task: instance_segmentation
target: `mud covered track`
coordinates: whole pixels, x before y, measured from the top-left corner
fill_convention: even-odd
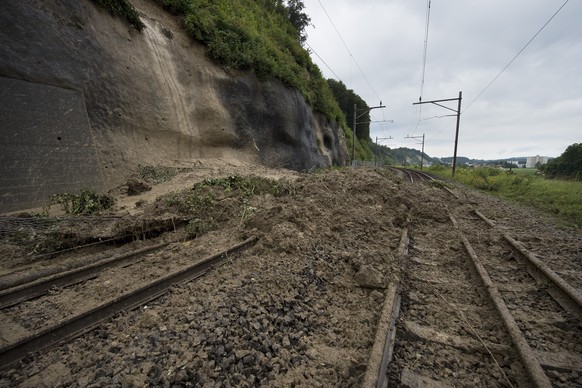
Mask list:
[[[269,191],[239,202],[232,192],[215,192],[220,227],[191,241],[171,243],[117,267],[105,269],[99,277],[70,286],[51,289],[46,296],[0,310],[2,339],[15,338],[19,327],[23,337],[103,303],[107,295],[120,295],[131,291],[126,284],[144,285],[154,280],[147,275],[163,276],[202,257],[208,257],[251,236],[259,236],[258,242],[194,282],[177,284],[161,297],[135,310],[120,312],[80,337],[26,357],[0,373],[0,381],[12,386],[63,385],[98,385],[291,386],[375,386],[382,375],[389,384],[414,384],[425,380],[453,386],[531,386],[531,378],[471,262],[468,253],[450,219],[451,213],[495,284],[545,375],[558,387],[581,383],[562,355],[579,356],[573,335],[565,345],[560,333],[569,333],[580,325],[520,267],[521,255],[501,236],[505,232],[577,290],[580,238],[504,203],[451,185],[455,198],[442,189],[443,182],[408,181],[403,173],[380,169],[345,169],[302,175],[294,179],[285,195],[274,197]],[[168,207],[169,200],[162,199],[138,209],[146,215],[172,215],[176,208]],[[187,189],[170,197],[172,203],[193,194]],[[474,207],[496,224],[494,229],[473,212]],[[530,236],[529,231],[535,228],[549,240]],[[548,316],[531,318],[537,307]],[[176,241],[171,230],[162,242]],[[513,275],[533,283],[515,283]],[[63,263],[55,257],[50,263],[56,267]],[[501,257],[509,266],[494,264]],[[81,291],[93,283],[91,293]],[[564,348],[556,353],[555,341]],[[136,242],[133,249],[145,248]],[[542,337],[544,327],[549,336]],[[129,277],[126,270],[136,271]]]
[[[50,346],[73,338],[89,330],[104,320],[122,311],[135,308],[161,296],[167,289],[175,284],[188,281],[200,276],[209,270],[223,263],[229,255],[257,241],[254,237],[246,240],[218,254],[205,259],[193,265],[159,279],[136,290],[119,296],[97,307],[42,330],[13,344],[0,348],[0,368],[6,367],[29,354]]]
[[[491,384],[546,387],[576,385],[582,368],[582,336],[580,332],[580,293],[506,233],[496,230],[492,221],[470,207],[456,205],[456,210],[450,210],[447,214],[455,230],[445,224],[416,220],[416,233],[412,233],[411,253],[403,283],[404,308],[398,324],[394,362],[390,364],[389,379],[394,384],[414,385],[446,380],[453,386],[463,381],[478,385]],[[448,242],[438,250],[431,246],[430,238]],[[442,365],[435,370],[433,363],[442,358]],[[537,271],[529,276],[533,266]],[[490,319],[497,315],[501,320]]]

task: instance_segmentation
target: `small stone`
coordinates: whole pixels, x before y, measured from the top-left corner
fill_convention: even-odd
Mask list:
[[[282,341],[282,345],[285,347],[289,347],[291,344],[289,339],[290,338],[286,336],[284,337],[283,337]]]
[[[180,369],[176,374],[176,375],[175,379],[178,381],[185,382],[189,381],[189,379],[187,371],[184,369]]]
[[[370,295],[371,299],[375,301],[375,302],[379,302],[383,300],[384,299],[384,295],[380,292],[376,290],[375,290],[370,293]]]
[[[383,280],[383,276],[381,272],[370,266],[362,265],[358,271],[355,276],[355,280],[361,287],[368,288],[379,288],[384,287]]]
[[[230,366],[234,364],[235,360],[235,359],[234,355],[230,355],[229,357],[224,358],[221,364],[222,369],[224,370],[228,370],[230,367]]]
[[[256,330],[259,331],[261,330],[261,326],[260,322],[259,322],[255,320],[256,321],[251,322],[251,326]]]
[[[237,360],[238,359],[239,360],[243,358],[250,353],[249,352],[248,350],[242,350],[238,349],[240,350],[235,350],[235,355]]]
[[[233,375],[232,373],[232,380],[237,384],[244,380],[244,376],[242,374],[238,373],[234,373]]]
[[[223,345],[219,345],[215,350],[215,355],[220,356],[224,355],[225,351],[225,349]]]
[[[192,346],[194,347],[200,345],[202,342],[202,338],[200,337],[194,337],[192,340]]]

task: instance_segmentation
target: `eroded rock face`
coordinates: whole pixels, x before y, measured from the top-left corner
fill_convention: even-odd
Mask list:
[[[230,107],[234,130],[237,134],[237,147],[243,147],[252,142],[258,151],[262,163],[270,166],[290,168],[296,170],[308,170],[314,167],[343,164],[345,160],[345,140],[338,134],[342,131],[333,124],[329,124],[322,114],[314,115],[299,92],[285,87],[277,82],[258,82],[254,76],[246,74],[221,81],[217,91],[224,106]]]
[[[312,112],[298,91],[289,89],[276,81],[261,82],[251,73],[228,72],[205,59],[203,47],[186,36],[176,19],[148,0],[132,0],[147,27],[140,33],[121,20],[97,8],[88,0],[9,0],[3,3],[0,19],[0,78],[18,80],[80,92],[89,120],[91,139],[86,143],[97,154],[98,166],[95,173],[100,175],[105,187],[123,183],[127,170],[139,164],[181,165],[198,158],[225,158],[302,170],[333,164],[345,164],[347,153],[342,130],[319,114]],[[51,115],[41,106],[35,106],[31,115]],[[9,124],[0,117],[0,126],[13,125],[20,121],[12,116]],[[15,131],[28,131],[23,125]]]

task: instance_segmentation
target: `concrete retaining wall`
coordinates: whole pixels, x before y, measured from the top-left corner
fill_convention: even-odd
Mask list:
[[[83,97],[81,92],[56,87],[0,77],[0,212],[43,206],[51,194],[67,192],[77,192],[81,189],[88,188],[98,191],[104,186]]]

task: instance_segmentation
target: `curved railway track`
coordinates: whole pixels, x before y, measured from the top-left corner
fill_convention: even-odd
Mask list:
[[[100,271],[138,255],[167,246],[169,244],[161,244],[117,257],[103,263],[99,263],[33,282],[31,286],[27,284],[2,291],[3,301],[10,301],[0,313],[2,324],[2,338],[7,337],[7,332],[16,333],[16,340],[9,343],[3,343],[0,349],[0,369],[6,368],[30,354],[71,339],[93,328],[106,319],[122,311],[137,307],[161,296],[174,284],[191,280],[202,275],[211,269],[225,262],[229,255],[256,242],[257,237],[252,237],[219,253],[189,265],[184,265],[163,276],[156,276],[154,280],[143,282],[125,292],[112,291],[108,298],[96,304],[84,303],[86,309],[67,313],[62,318],[47,325],[41,319],[37,325],[32,325],[30,316],[22,316],[18,305],[23,301],[38,297],[39,291],[38,285],[42,285],[43,292],[66,279],[66,285],[76,284],[96,275]],[[37,301],[37,309],[26,306],[23,311],[34,311],[42,316],[42,306],[53,309],[57,304],[48,297]],[[138,272],[147,272],[142,265]],[[81,287],[91,286],[85,284]]]
[[[457,381],[471,381],[476,385],[557,387],[578,386],[581,382],[579,375],[582,371],[582,296],[576,286],[582,277],[581,265],[568,273],[575,273],[578,281],[571,285],[554,272],[533,253],[477,210],[464,206],[460,206],[443,214],[442,219],[412,222],[411,240],[409,257],[403,265],[401,313],[396,321],[396,335],[392,342],[386,341],[386,355],[391,361],[387,369],[387,382],[376,386],[398,385],[417,386],[425,384],[437,386],[458,385]],[[417,171],[397,169],[413,182],[423,180]],[[434,249],[435,238],[442,243],[440,248]]]
[[[390,169],[394,171],[396,171],[406,177],[411,183],[418,182],[422,182],[434,180],[434,178],[427,174],[426,173],[415,170],[402,168],[398,167],[391,167]]]

